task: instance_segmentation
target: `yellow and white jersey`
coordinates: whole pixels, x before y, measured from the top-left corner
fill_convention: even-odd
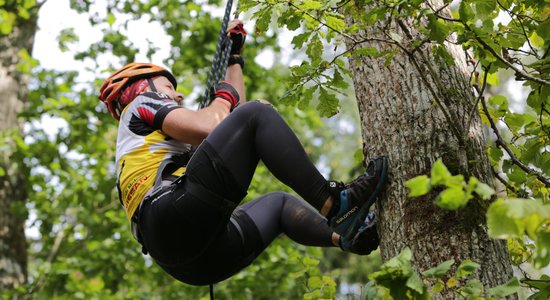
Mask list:
[[[169,112],[180,107],[176,102],[163,93],[153,92],[147,92],[140,95],[125,108],[121,116],[118,129],[116,158],[117,174],[117,184],[120,200],[130,220],[141,201],[153,188],[161,184],[162,176],[171,175],[182,176],[191,151],[191,145],[175,140],[161,131],[164,119]]]

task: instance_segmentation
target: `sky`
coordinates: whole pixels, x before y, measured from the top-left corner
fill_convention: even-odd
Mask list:
[[[40,10],[38,22],[39,30],[35,38],[33,57],[39,60],[43,67],[61,70],[73,70],[81,66],[82,62],[75,61],[72,56],[72,51],[77,51],[85,49],[102,38],[102,27],[92,27],[87,20],[87,15],[80,15],[69,7],[69,0],[48,0]],[[159,47],[159,51],[153,58],[153,63],[162,64],[162,60],[169,55],[169,37],[163,33],[162,26],[157,22],[151,22],[145,16],[141,20],[129,22],[128,38],[136,44],[145,47],[148,39]],[[74,27],[76,35],[80,38],[78,45],[71,47],[71,52],[61,52],[58,46],[57,37],[61,30],[70,27]],[[255,60],[255,62],[269,68],[273,63],[274,55],[268,51],[264,51]],[[107,15],[105,0],[94,1],[90,13],[97,13],[101,16]],[[289,46],[293,36],[283,34],[279,37],[281,46]],[[249,32],[253,32],[253,22],[245,20],[245,28]],[[211,12],[216,16],[223,16],[223,10],[216,9]],[[137,55],[137,60],[145,61],[146,57],[144,52]],[[118,18],[116,22],[121,22],[125,19]],[[290,56],[283,61],[290,61]]]

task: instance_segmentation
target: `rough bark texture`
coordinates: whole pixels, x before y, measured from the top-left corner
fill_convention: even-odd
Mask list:
[[[390,178],[386,193],[379,208],[381,212],[381,252],[384,260],[391,259],[407,246],[413,251],[413,264],[417,271],[422,271],[453,258],[458,264],[467,258],[482,265],[475,275],[487,288],[502,284],[513,276],[506,245],[503,241],[496,241],[489,238],[485,224],[485,214],[488,203],[475,199],[464,209],[449,212],[436,207],[432,202],[436,194],[410,199],[404,182],[416,176],[430,173],[431,166],[440,157],[453,174],[463,173],[466,177],[474,176],[484,183],[492,184],[493,179],[485,148],[485,141],[476,104],[469,85],[469,75],[464,55],[459,47],[447,45],[447,51],[457,60],[453,67],[435,58],[431,46],[425,45],[410,55],[401,49],[388,67],[384,67],[385,58],[354,57],[350,60],[361,119],[365,153],[367,158],[382,154],[390,156]],[[382,34],[383,30],[396,32],[404,39],[400,42],[404,45],[416,34],[411,23],[390,21],[367,28],[355,36],[358,41],[368,37],[371,41],[363,43],[360,47],[373,47],[381,50],[396,49],[395,45],[373,40],[378,39],[388,40],[387,36]],[[347,20],[350,25],[356,22],[351,15]],[[453,296],[448,294],[441,297],[449,299]],[[348,42],[348,47],[355,46]]]
[[[24,230],[25,214],[20,211],[25,208],[26,195],[25,179],[22,175],[22,167],[10,159],[14,144],[8,141],[9,151],[3,150],[0,156],[0,165],[6,173],[0,177],[0,290],[8,289],[25,283],[27,276],[27,245]],[[28,94],[29,75],[21,74],[17,69],[17,65],[20,60],[19,55],[20,50],[25,49],[31,53],[36,27],[37,15],[33,14],[28,20],[17,19],[15,26],[9,35],[0,35],[0,133],[14,132],[22,135],[22,122],[16,115],[21,112]],[[3,8],[12,11],[9,7]],[[14,7],[13,11],[17,12]]]

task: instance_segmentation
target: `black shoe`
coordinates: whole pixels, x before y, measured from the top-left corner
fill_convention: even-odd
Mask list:
[[[355,236],[350,240],[342,236],[340,238],[340,246],[343,251],[354,253],[360,255],[367,255],[378,248],[379,242],[379,238],[377,230],[377,226],[378,220],[377,215],[375,211],[370,211],[364,221],[362,226],[360,226]]]
[[[330,182],[330,187],[334,195],[335,212],[333,216],[329,215],[329,224],[334,231],[342,236],[346,239],[351,241],[356,234],[366,218],[370,208],[382,190],[387,178],[387,173],[388,161],[386,157],[377,157],[369,162],[366,172],[351,182],[345,185],[335,182]]]

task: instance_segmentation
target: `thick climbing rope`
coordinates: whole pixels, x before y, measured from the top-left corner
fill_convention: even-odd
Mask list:
[[[227,29],[231,12],[233,2],[232,0],[228,0],[225,11],[221,29],[218,38],[216,50],[209,74],[205,91],[199,107],[201,109],[209,105],[211,101],[210,96],[213,91],[214,84],[225,78],[224,77],[230,55],[230,51],[232,46],[232,40],[227,37]],[[235,18],[238,18],[238,8],[235,12]]]
[[[212,100],[210,96],[213,92],[214,84],[223,79],[224,79],[225,73],[230,55],[230,51],[232,46],[232,40],[227,37],[227,29],[232,8],[233,0],[228,0],[217,43],[216,50],[209,74],[206,87],[203,98],[200,103],[199,110],[209,105]],[[214,300],[214,291],[213,284],[209,284],[209,289],[210,299]],[[238,7],[235,13],[235,19],[238,19]]]

